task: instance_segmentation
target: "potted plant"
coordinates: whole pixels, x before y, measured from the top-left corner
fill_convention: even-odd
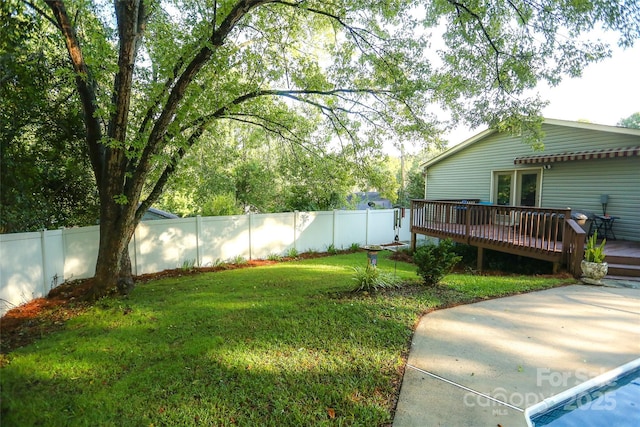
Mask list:
[[[582,274],[582,281],[589,284],[602,285],[601,279],[608,273],[608,264],[604,261],[605,257],[604,248],[606,242],[605,238],[598,246],[597,241],[597,231],[592,236],[588,238],[585,250],[584,259],[581,263]]]

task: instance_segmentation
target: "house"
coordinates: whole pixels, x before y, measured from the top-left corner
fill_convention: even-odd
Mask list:
[[[172,213],[161,210],[156,208],[151,207],[146,211],[141,220],[144,221],[150,220],[167,219],[176,219],[180,217]]]
[[[560,120],[546,119],[542,126],[544,133],[544,151],[536,151],[519,137],[487,129],[423,164],[425,176],[425,199],[443,201],[473,201],[502,206],[526,206],[542,208],[571,208],[572,212],[583,212],[616,217],[610,229],[618,240],[640,241],[640,129],[636,129]]]
[[[355,210],[378,209],[389,209],[393,208],[391,201],[382,197],[379,192],[357,192],[347,196],[347,202],[355,205]]]

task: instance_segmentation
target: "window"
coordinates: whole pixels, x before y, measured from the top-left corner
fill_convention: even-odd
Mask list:
[[[519,175],[519,206],[537,206],[537,197],[538,177],[538,173],[524,173],[522,174],[516,174]]]
[[[497,190],[495,198],[496,204],[501,205],[511,205],[511,190],[512,174],[510,173],[507,174],[501,173],[497,175]]]
[[[539,206],[540,200],[541,173],[539,169],[529,170],[522,170],[502,171],[494,173],[492,197],[494,202],[499,205],[522,206]]]

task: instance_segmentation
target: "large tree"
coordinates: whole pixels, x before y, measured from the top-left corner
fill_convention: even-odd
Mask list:
[[[158,198],[177,164],[205,133],[218,134],[220,127],[233,123],[257,126],[307,150],[350,152],[364,161],[382,141],[396,137],[427,140],[437,132],[437,122],[429,113],[438,105],[450,110],[453,120],[464,120],[473,125],[484,123],[534,136],[542,101],[522,96],[541,79],[556,83],[564,73],[576,75],[587,63],[608,56],[607,46],[581,39],[581,34],[598,24],[620,32],[620,44],[631,45],[638,36],[639,11],[636,1],[474,0],[331,0],[114,0],[112,6],[105,1],[35,0],[26,2],[58,30],[59,40],[67,49],[78,102],[82,109],[88,155],[94,172],[100,200],[100,240],[93,296],[98,297],[114,289],[126,290],[132,284],[127,245],[144,211]],[[441,41],[430,36],[434,28],[443,34]]]
[[[635,112],[637,113],[634,113],[628,117],[622,119],[616,124],[619,126],[630,128],[640,129],[640,112]]]
[[[347,196],[358,188],[371,188],[393,194],[396,183],[395,177],[377,165],[386,161],[381,155],[355,159],[352,150],[344,150],[332,153],[310,152],[303,147],[287,144],[260,128],[235,124],[233,136],[210,138],[205,134],[196,147],[185,156],[169,182],[156,206],[181,215],[216,215],[237,214],[245,212],[279,212],[295,210],[327,210],[347,206]]]
[[[58,46],[46,37],[53,32],[38,17],[26,13],[23,5],[15,0],[8,0],[0,4],[0,232],[20,232],[67,226],[95,224],[98,217],[97,191],[86,152],[82,118],[77,103],[68,101],[74,97],[74,87],[66,84],[66,76],[51,71],[67,68],[68,56],[64,46]]]

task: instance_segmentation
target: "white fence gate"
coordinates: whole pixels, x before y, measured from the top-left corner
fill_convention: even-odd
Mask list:
[[[241,216],[198,217],[140,222],[129,245],[134,276],[180,267],[186,262],[199,266],[209,266],[219,261],[227,261],[241,257],[247,259],[263,259],[272,254],[285,255],[292,249],[302,252],[313,250],[323,253],[331,244],[337,249],[347,249],[354,243],[359,245],[392,243],[395,237],[394,218],[400,210],[386,210],[297,212],[269,214],[253,214]],[[0,316],[13,307],[45,295],[53,288],[67,280],[93,277],[97,258],[99,235],[98,226],[0,235]],[[407,218],[403,218],[398,233],[400,240],[407,242],[410,238],[408,211]]]

